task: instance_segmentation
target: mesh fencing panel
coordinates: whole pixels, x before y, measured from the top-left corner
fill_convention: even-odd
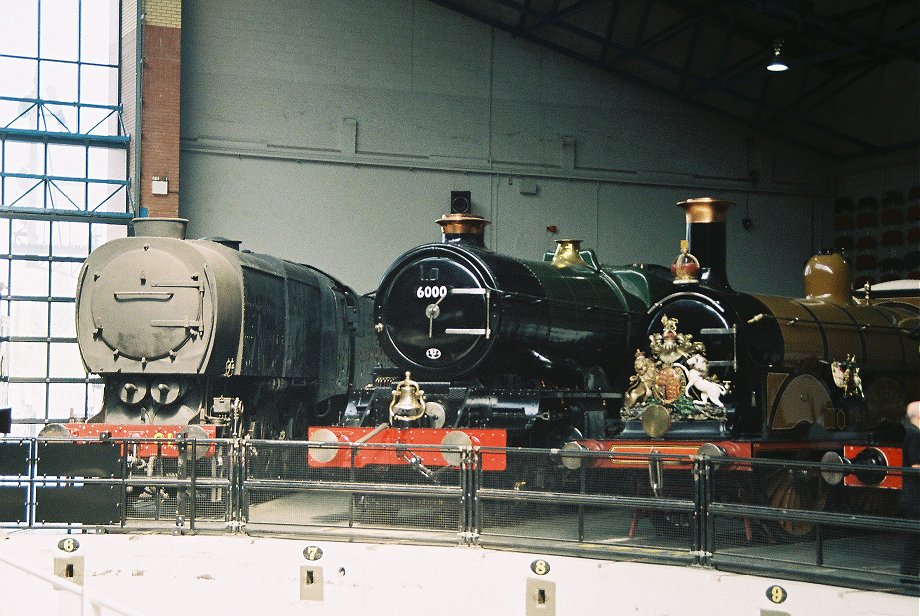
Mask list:
[[[910,537],[920,538],[920,520],[899,508],[900,490],[877,485],[882,478],[899,486],[905,475],[920,476],[920,470],[891,468],[880,474],[878,467],[785,460],[745,460],[707,463],[707,506],[711,522],[706,533],[708,550],[715,565],[766,571],[779,569],[788,573],[800,572],[814,578],[856,580],[864,584],[872,583],[897,585],[911,580],[900,571],[906,540]]]
[[[125,513],[124,524],[129,527],[142,527],[151,523],[156,526],[171,525],[192,528],[200,527],[221,528],[232,518],[232,442],[228,440],[198,440],[185,442],[165,439],[156,441],[144,440],[124,440],[126,468],[124,486]]]
[[[501,473],[479,472],[476,494],[478,502],[477,528],[481,545],[518,543],[522,545],[551,542],[572,543],[597,549],[639,547],[657,549],[661,557],[686,557],[693,550],[697,537],[694,497],[698,489],[688,460],[662,456],[651,461],[646,457],[587,452],[576,454],[523,449],[507,451],[507,470]]]
[[[337,467],[330,467],[316,460],[326,460],[322,452],[336,453],[339,446],[288,442],[253,441],[246,443],[244,453],[246,468],[243,497],[247,528],[271,526],[308,529],[350,529],[356,533],[369,529],[421,535],[425,533],[448,533],[456,540],[465,528],[466,471],[458,466],[429,468],[421,460],[420,453],[438,448],[416,446],[411,448],[375,445],[347,448]],[[397,463],[384,465],[373,463],[381,455]]]

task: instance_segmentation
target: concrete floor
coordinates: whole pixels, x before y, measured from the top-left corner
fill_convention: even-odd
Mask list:
[[[83,587],[90,595],[124,607],[126,612],[139,615],[290,614],[382,615],[389,614],[586,615],[730,616],[919,616],[920,598],[901,595],[844,589],[808,583],[725,573],[701,568],[609,561],[488,550],[475,547],[417,546],[229,536],[178,536],[162,534],[104,534],[68,535],[47,531],[21,531],[0,535],[0,558],[46,575],[70,559],[78,575],[82,556]],[[0,561],[0,616],[81,614],[79,600]],[[772,585],[781,585],[786,599],[775,604],[768,596]],[[65,552],[58,544],[69,537],[80,543],[75,551]],[[105,607],[97,612],[100,616],[119,613]]]

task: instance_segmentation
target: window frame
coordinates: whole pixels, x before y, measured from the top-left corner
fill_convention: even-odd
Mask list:
[[[131,139],[122,122],[121,59],[122,2],[110,0],[107,9],[118,25],[92,31],[92,20],[84,19],[87,0],[69,0],[68,10],[76,9],[76,59],[42,55],[42,7],[63,0],[34,0],[36,39],[34,56],[0,52],[0,60],[35,64],[34,91],[0,92],[0,103],[8,114],[0,116],[0,245],[7,249],[0,253],[0,318],[0,355],[6,355],[0,371],[0,387],[31,389],[35,399],[43,386],[43,404],[20,411],[13,405],[14,433],[30,436],[44,423],[87,419],[102,406],[102,381],[98,376],[73,374],[76,335],[56,335],[61,303],[73,306],[78,266],[94,248],[97,236],[125,236],[134,211],[129,172]],[[53,67],[74,67],[77,82],[72,96],[44,98],[43,74]],[[109,59],[116,58],[113,64],[83,58],[83,37],[105,35],[109,37]],[[46,304],[43,327],[40,316],[30,322],[31,330],[19,333],[9,319],[18,307],[36,309],[34,303]],[[43,364],[45,370],[18,371],[15,350],[43,347],[44,357],[34,355],[22,364]],[[47,264],[47,273],[39,266],[43,279],[32,281],[27,293],[16,293],[18,277],[28,275],[29,264]],[[84,87],[84,77],[96,72],[97,83],[105,84],[106,71],[109,75],[106,105]],[[86,239],[66,244],[64,233],[55,234],[65,224],[85,225]],[[17,224],[40,229],[28,243],[18,246],[13,235]],[[62,408],[51,408],[53,394],[82,384],[82,396],[69,393]],[[10,154],[7,146],[17,149],[23,143],[38,153],[26,163]],[[69,355],[68,376],[53,376],[52,369],[60,373],[56,360]],[[48,163],[59,151],[68,173],[55,173],[55,164]],[[80,226],[69,226],[70,238],[81,234]],[[33,223],[47,222],[47,235],[40,239],[42,226]],[[0,392],[0,406],[7,406],[6,392]],[[57,288],[62,279],[68,287]]]

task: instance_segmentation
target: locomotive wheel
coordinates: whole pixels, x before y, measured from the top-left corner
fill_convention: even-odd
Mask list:
[[[828,488],[818,472],[795,469],[780,469],[766,475],[766,504],[774,508],[813,511],[822,511],[825,507],[828,497]],[[815,526],[812,522],[781,519],[767,524],[776,526],[776,533],[772,533],[770,528],[766,529],[768,534],[782,540],[792,540],[806,538],[813,533]]]

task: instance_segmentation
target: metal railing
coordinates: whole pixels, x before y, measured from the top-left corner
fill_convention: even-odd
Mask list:
[[[830,485],[823,478],[879,468],[840,464],[514,448],[504,449],[364,443],[354,444],[229,439],[148,441],[117,439],[81,443],[40,439],[0,439],[0,526],[20,528],[89,528],[107,531],[222,532],[465,545],[593,557],[678,563],[834,583],[854,587],[916,593],[918,579],[902,576],[899,569],[905,537],[920,535],[920,520],[898,513],[898,490]],[[888,476],[920,478],[919,469],[887,468]]]

